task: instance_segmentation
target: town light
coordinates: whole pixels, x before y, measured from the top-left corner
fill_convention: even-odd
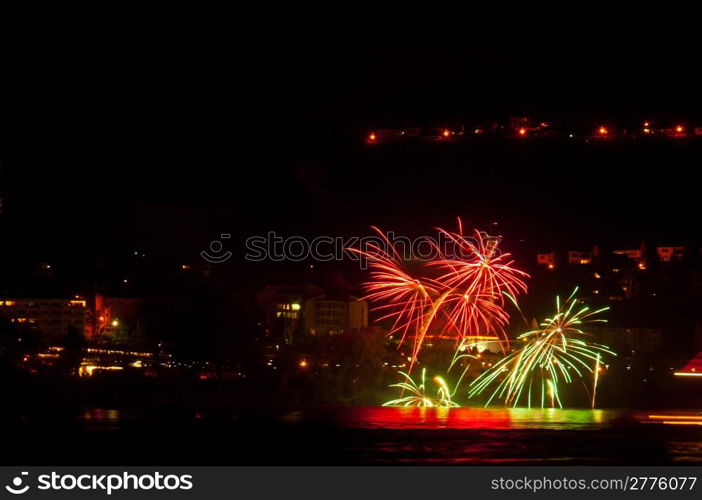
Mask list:
[[[676,133],[680,133],[684,132],[684,127],[681,125],[677,125],[675,128]]]
[[[604,136],[608,134],[608,130],[606,127],[602,126],[600,126],[598,130],[598,133],[603,136]]]
[[[519,128],[518,133],[521,136],[525,136],[527,132],[528,131],[524,128]]]
[[[375,133],[373,132],[371,132],[368,137],[368,140],[371,142],[375,142],[377,139],[377,137]]]
[[[116,327],[120,324],[119,323],[118,319],[114,319],[111,323],[111,326]]]
[[[301,305],[298,303],[295,303],[291,304],[291,309],[294,311],[299,311],[301,309]]]

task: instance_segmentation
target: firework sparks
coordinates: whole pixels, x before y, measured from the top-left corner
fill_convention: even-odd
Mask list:
[[[382,406],[431,408],[435,407],[442,408],[460,407],[452,399],[455,392],[450,391],[449,387],[443,378],[437,375],[433,380],[437,388],[435,396],[431,396],[427,393],[426,378],[426,368],[423,368],[419,385],[413,380],[409,374],[402,372],[398,372],[404,377],[404,381],[390,386],[401,389],[402,393],[410,393],[403,397],[386,402]]]
[[[409,337],[413,344],[409,372],[414,365],[429,333],[455,338],[457,345],[480,340],[497,341],[503,348],[508,341],[504,328],[508,324],[509,315],[505,309],[504,294],[515,296],[527,290],[524,280],[528,275],[512,266],[513,262],[508,253],[500,253],[498,249],[500,239],[475,230],[473,236],[464,236],[460,219],[457,233],[438,228],[439,233],[449,238],[450,250],[434,244],[436,258],[415,263],[417,269],[413,272],[408,270],[408,264],[386,235],[378,229],[374,228],[382,239],[382,244],[369,244],[367,249],[350,249],[369,261],[371,279],[366,285],[366,300],[381,304],[374,308],[384,314],[379,320],[392,319],[389,335],[399,334],[401,345]]]
[[[445,273],[437,280],[449,287],[464,290],[464,295],[471,296],[478,295],[487,295],[501,306],[504,305],[504,292],[514,297],[528,290],[524,279],[529,277],[527,273],[514,268],[511,254],[498,252],[500,237],[492,237],[483,232],[475,231],[472,237],[462,235],[462,228],[459,223],[459,231],[454,233],[438,229],[454,243],[460,257],[451,259],[446,258],[435,261],[431,265],[440,267]]]
[[[586,332],[581,329],[584,324],[607,321],[594,317],[609,309],[605,308],[592,311],[586,306],[578,307],[576,297],[577,287],[563,304],[558,296],[556,300],[556,314],[542,323],[539,328],[522,334],[517,338],[525,343],[523,347],[507,356],[475,380],[470,386],[469,397],[476,396],[494,387],[486,406],[496,399],[503,399],[505,405],[515,407],[526,399],[527,406],[531,407],[535,399],[540,402],[540,406],[562,407],[559,391],[559,383],[571,383],[575,379],[582,379],[588,374],[593,375],[593,389],[592,404],[594,408],[596,386],[599,373],[602,355],[617,355],[607,347],[588,342]]]

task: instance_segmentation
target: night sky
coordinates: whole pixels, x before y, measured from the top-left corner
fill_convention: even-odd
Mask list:
[[[371,127],[484,123],[525,114],[583,128],[602,120],[628,125],[650,117],[702,126],[702,74],[699,61],[698,13],[586,11],[576,15],[571,12],[510,12],[509,19],[447,4],[412,13],[404,7],[384,12],[372,4],[357,4],[341,12],[296,6],[286,9],[192,4],[146,8],[109,7],[36,9],[3,15],[0,138],[4,237],[13,242],[8,252],[30,258],[96,259],[141,247],[174,258],[192,258],[222,231],[241,237],[277,229],[285,234],[365,234],[370,223],[418,235],[459,215],[481,226],[498,219],[508,240],[529,239],[535,248],[628,237],[694,241],[698,235],[699,200],[695,172],[699,169],[700,146],[590,148],[540,145],[368,150],[361,142]]]

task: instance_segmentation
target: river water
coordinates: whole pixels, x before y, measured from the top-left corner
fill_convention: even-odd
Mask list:
[[[145,414],[110,409],[94,408],[68,418],[32,417],[5,426],[6,460],[15,463],[75,463],[153,465],[157,464],[254,465],[415,464],[609,464],[615,465],[654,464],[702,464],[702,416],[692,411],[650,411],[567,409],[512,409],[496,408],[416,409],[372,407],[327,407],[296,410],[256,410],[210,413],[191,411]]]

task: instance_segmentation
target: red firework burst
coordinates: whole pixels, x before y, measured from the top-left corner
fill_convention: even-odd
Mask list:
[[[421,261],[415,270],[410,271],[408,262],[384,233],[377,228],[372,228],[381,236],[381,244],[368,244],[367,249],[350,249],[367,260],[371,269],[370,281],[366,283],[366,299],[377,304],[375,309],[382,312],[381,320],[390,318],[394,321],[389,334],[400,334],[400,345],[409,337],[413,343],[410,371],[430,333],[454,338],[457,343],[468,344],[483,340],[498,341],[503,349],[508,342],[505,329],[510,317],[505,308],[505,294],[515,297],[528,290],[524,279],[530,277],[526,273],[513,267],[513,261],[508,253],[500,253],[498,246],[501,239],[476,230],[471,237],[464,236],[459,218],[457,233],[438,228],[439,233],[448,238],[448,249],[434,243],[434,258]]]

